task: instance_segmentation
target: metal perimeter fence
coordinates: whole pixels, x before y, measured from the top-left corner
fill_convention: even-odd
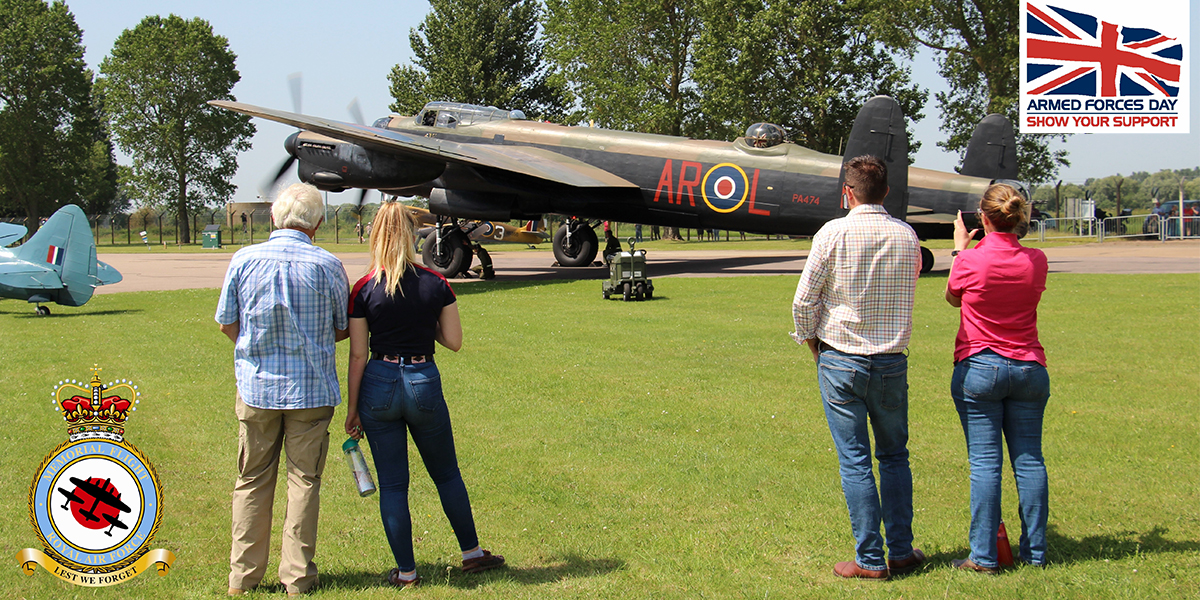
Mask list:
[[[1133,239],[1166,241],[1172,239],[1200,239],[1200,216],[1168,217],[1152,214],[1109,217],[1100,220],[1092,217],[1064,218],[1049,218],[1032,221],[1029,235],[1034,237],[1039,241],[1073,239],[1091,239],[1097,242],[1103,242],[1108,239]]]
[[[223,208],[193,212],[187,220],[179,219],[175,210],[141,209],[133,213],[87,215],[97,246],[184,246],[181,225],[188,228],[187,246],[201,246],[205,229],[214,225],[219,226],[221,245],[245,245],[266,241],[274,229],[269,209],[260,209],[232,214]],[[316,233],[316,242],[351,243],[364,243],[366,232],[356,215],[342,207],[330,207],[328,216]],[[24,218],[7,218],[0,220],[24,226]]]

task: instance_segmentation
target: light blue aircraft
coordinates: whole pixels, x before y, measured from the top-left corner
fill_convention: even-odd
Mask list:
[[[26,243],[11,249],[5,247],[23,238],[27,231],[24,226],[0,222],[0,297],[18,299],[37,304],[36,313],[42,316],[51,314],[49,308],[40,304],[53,302],[67,306],[82,306],[92,297],[95,287],[121,282],[122,276],[116,269],[97,260],[95,244],[90,225],[83,211],[75,205],[67,205],[57,211]]]

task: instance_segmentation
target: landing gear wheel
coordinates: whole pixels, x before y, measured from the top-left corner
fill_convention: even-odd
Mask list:
[[[931,271],[934,265],[934,257],[932,252],[924,246],[920,246],[921,264],[920,273],[927,273]]]
[[[50,309],[44,306],[38,306],[36,309],[36,314],[39,316],[47,316],[51,314]]]
[[[627,282],[622,285],[623,293],[623,301],[630,301],[632,293],[632,288],[631,283]]]
[[[598,239],[594,230],[585,222],[573,221],[561,226],[555,233],[553,239],[553,249],[555,257],[560,266],[567,267],[582,267],[590,265],[595,259],[598,249]]]
[[[422,256],[423,261],[426,266],[446,277],[455,277],[459,274],[469,270],[473,255],[470,244],[466,235],[456,226],[450,225],[442,229],[440,245],[436,230],[427,235],[423,245]]]

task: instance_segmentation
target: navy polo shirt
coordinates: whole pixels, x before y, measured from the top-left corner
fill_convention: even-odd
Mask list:
[[[350,318],[367,318],[370,334],[369,348],[371,352],[389,355],[409,356],[432,355],[434,351],[436,329],[442,308],[457,301],[454,292],[443,276],[420,265],[411,265],[402,279],[400,289],[403,293],[387,296],[384,276],[377,283],[369,273],[355,284],[349,297],[348,313]]]

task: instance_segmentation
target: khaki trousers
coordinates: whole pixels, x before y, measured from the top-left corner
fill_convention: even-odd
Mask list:
[[[288,495],[278,576],[288,593],[304,593],[316,584],[318,573],[314,559],[319,512],[319,495],[328,447],[328,426],[334,414],[334,407],[294,410],[272,410],[249,407],[238,395],[235,409],[239,424],[239,476],[232,495],[232,540],[229,587],[248,590],[257,586],[265,576],[270,548],[272,511],[281,448],[286,454]]]

